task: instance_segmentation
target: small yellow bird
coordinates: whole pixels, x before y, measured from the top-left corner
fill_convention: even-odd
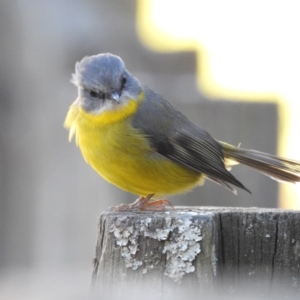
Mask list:
[[[72,78],[72,82],[78,87],[78,99],[71,105],[64,124],[66,128],[70,129],[69,140],[75,135],[77,143],[85,159],[104,179],[124,190],[141,196],[133,204],[116,206],[115,210],[134,209],[161,209],[171,204],[166,200],[152,200],[168,195],[172,195],[188,191],[198,185],[202,185],[206,177],[236,193],[232,185],[251,192],[226,169],[232,165],[240,163],[247,165],[279,181],[300,182],[300,162],[271,155],[253,150],[241,149],[214,139],[203,128],[192,122],[161,96],[143,84],[129,73],[120,57],[107,53],[83,58],[76,64],[75,73]]]

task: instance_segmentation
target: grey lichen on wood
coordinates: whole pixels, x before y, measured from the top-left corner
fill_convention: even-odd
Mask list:
[[[94,270],[93,279],[95,289],[108,296],[119,296],[132,294],[135,289],[144,291],[147,287],[158,295],[164,295],[177,296],[184,291],[188,290],[190,295],[211,295],[222,291],[222,295],[231,295],[239,292],[246,285],[249,290],[254,289],[260,295],[272,294],[277,295],[286,291],[293,292],[300,292],[300,212],[271,209],[245,208],[223,208],[177,207],[173,210],[154,212],[106,212],[101,215]]]
[[[152,250],[144,252],[142,259],[137,259],[136,254],[141,248],[139,241],[147,238],[150,240],[165,241],[164,246],[160,255],[165,255],[165,275],[171,278],[176,282],[181,282],[182,277],[188,273],[194,272],[195,268],[192,264],[197,254],[200,253],[201,229],[201,221],[193,219],[188,213],[180,218],[172,218],[167,212],[163,212],[164,217],[160,221],[157,217],[135,218],[133,219],[127,216],[119,217],[111,224],[109,231],[112,232],[116,240],[116,244],[120,247],[121,255],[124,259],[126,267],[135,270],[143,266],[143,275],[155,267],[159,260],[157,260],[157,253]],[[161,221],[160,227],[161,228],[157,228],[157,222]],[[129,222],[133,220],[135,222]]]

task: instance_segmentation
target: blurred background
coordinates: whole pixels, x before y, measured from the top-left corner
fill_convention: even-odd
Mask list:
[[[194,121],[205,128],[217,139],[248,148],[300,159],[300,146],[297,140],[299,126],[297,101],[300,63],[299,58],[300,49],[298,39],[300,26],[293,3],[262,1],[197,1],[141,0],[57,1],[16,0],[0,2],[0,88],[1,92],[0,103],[0,299],[54,299],[83,299],[88,295],[99,216],[107,207],[134,200],[136,196],[124,192],[105,182],[86,164],[74,142],[68,144],[68,132],[62,127],[69,105],[76,99],[77,90],[70,82],[75,62],[88,55],[109,52],[121,56],[130,72],[162,95],[190,117]],[[237,196],[211,182],[185,195],[169,198],[174,205],[269,207],[300,208],[299,189],[283,186],[245,167],[236,167],[232,172],[253,192],[252,196],[240,190]]]

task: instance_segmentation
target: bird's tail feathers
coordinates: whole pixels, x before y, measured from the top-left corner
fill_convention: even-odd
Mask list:
[[[232,161],[246,165],[274,179],[278,181],[290,182],[295,183],[300,182],[300,161],[293,160],[279,157],[269,154],[261,152],[254,150],[249,150],[235,147],[231,145],[221,142],[224,152],[225,162],[226,164],[226,160]]]

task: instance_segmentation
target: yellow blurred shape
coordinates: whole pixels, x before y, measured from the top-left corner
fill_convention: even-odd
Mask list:
[[[298,1],[246,0],[242,1],[236,0],[223,1],[219,0],[138,0],[137,27],[139,35],[144,44],[153,50],[162,52],[183,51],[189,50],[197,52],[197,72],[202,75],[198,77],[198,83],[201,91],[211,98],[227,98],[231,100],[264,101],[276,101],[279,105],[279,155],[300,160],[300,153],[299,130],[300,126],[299,107],[300,91],[299,86],[300,56],[300,30],[299,5]],[[300,185],[281,184],[280,189],[280,207],[300,209]]]

